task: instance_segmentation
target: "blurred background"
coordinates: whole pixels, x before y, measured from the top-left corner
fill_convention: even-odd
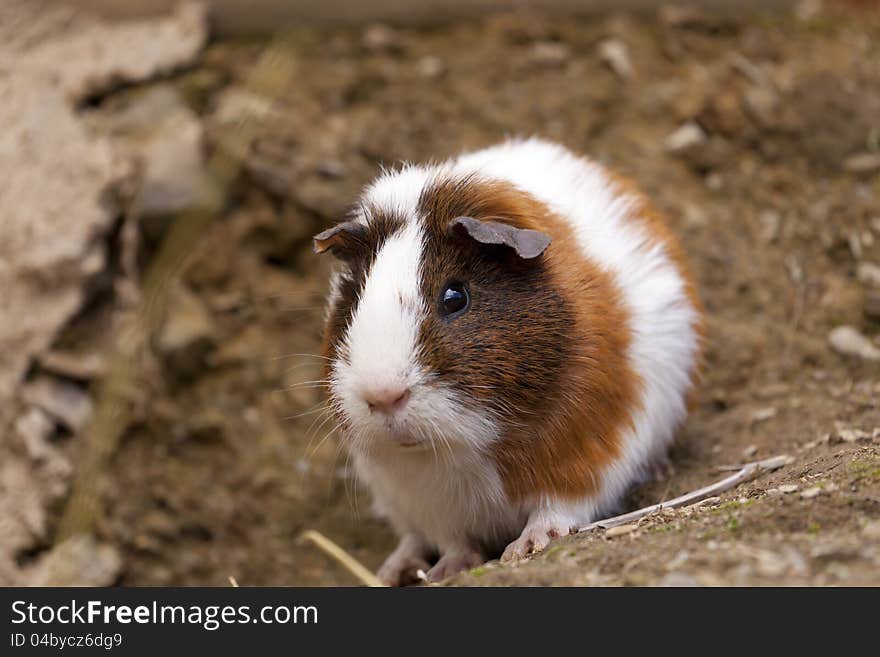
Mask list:
[[[880,584],[880,3],[872,1],[683,2],[586,0],[283,1],[5,0],[0,1],[0,336],[0,584],[246,585],[352,585],[359,580],[299,535],[315,529],[372,569],[395,544],[390,531],[371,515],[368,495],[355,484],[325,405],[319,344],[328,262],[311,254],[311,236],[337,220],[381,165],[446,157],[514,135],[538,135],[561,142],[634,179],[668,216],[685,249],[710,318],[707,363],[701,399],[673,451],[674,471],[667,480],[643,485],[630,498],[634,509],[708,484],[744,462],[789,453],[791,465],[700,507],[651,517],[627,536],[573,536],[517,568],[482,567],[453,580],[460,584]]]

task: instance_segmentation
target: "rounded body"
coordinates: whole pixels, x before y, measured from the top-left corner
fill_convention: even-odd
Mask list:
[[[359,478],[371,489],[376,508],[403,538],[380,573],[390,583],[401,583],[410,570],[427,566],[430,553],[441,557],[428,574],[434,580],[475,564],[506,546],[504,558],[516,558],[544,547],[549,540],[613,511],[632,484],[643,478],[664,454],[685,417],[698,367],[703,316],[678,246],[657,213],[628,184],[596,164],[554,144],[534,139],[508,142],[436,165],[412,165],[384,173],[368,188],[346,222],[316,237],[316,251],[332,250],[342,261],[332,281],[324,343],[332,402],[340,418]]]

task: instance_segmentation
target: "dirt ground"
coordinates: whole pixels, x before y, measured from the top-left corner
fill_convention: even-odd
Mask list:
[[[678,11],[643,18],[551,19],[533,15],[504,15],[428,29],[302,30],[288,36],[294,79],[274,103],[243,88],[267,41],[215,41],[195,67],[160,83],[179,91],[204,128],[210,153],[243,106],[266,106],[266,124],[233,188],[227,208],[203,237],[183,274],[185,289],[170,310],[199,337],[179,349],[158,347],[138,379],[135,416],[112,460],[97,534],[123,552],[122,585],[225,585],[231,575],[242,585],[349,585],[357,581],[313,547],[296,543],[303,529],[318,529],[373,569],[395,542],[388,529],[370,516],[367,494],[356,487],[337,442],[322,416],[318,346],[327,264],[310,254],[310,236],[337,219],[382,163],[441,158],[513,135],[536,134],[562,142],[632,177],[658,203],[683,243],[709,317],[708,352],[701,398],[673,450],[674,474],[632,492],[630,508],[665,500],[725,476],[724,467],[779,454],[792,455],[793,463],[694,509],[652,516],[629,533],[610,538],[601,530],[560,540],[544,553],[510,568],[490,563],[451,581],[469,585],[880,584],[880,362],[843,354],[829,346],[829,332],[849,324],[868,337],[880,335],[880,315],[870,265],[880,261],[880,17],[850,10],[801,16],[718,18]],[[59,339],[63,346],[100,352],[107,339],[109,296],[99,297]],[[105,122],[142,98],[144,88],[124,88],[82,109]],[[162,221],[145,227],[144,262],[164,233]]]

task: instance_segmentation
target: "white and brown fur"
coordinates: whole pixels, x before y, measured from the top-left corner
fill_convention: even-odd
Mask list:
[[[371,491],[377,509],[402,538],[379,573],[390,584],[402,583],[423,567],[433,581],[477,564],[506,547],[502,559],[518,558],[616,508],[629,487],[662,458],[684,418],[698,369],[702,326],[701,310],[678,247],[657,213],[626,183],[598,165],[550,142],[535,139],[511,141],[440,164],[384,172],[366,191],[349,219],[358,231],[341,231],[315,248],[335,251],[342,263],[332,281],[324,343],[332,401],[339,414],[358,475]],[[552,240],[542,255],[524,260],[507,246],[481,244],[449,226],[460,215],[542,232]],[[446,282],[467,281],[471,295],[471,309],[452,320],[438,315],[438,299]],[[373,413],[366,400],[373,391],[390,387],[409,390],[405,406],[391,415]],[[440,559],[428,570],[432,554]]]

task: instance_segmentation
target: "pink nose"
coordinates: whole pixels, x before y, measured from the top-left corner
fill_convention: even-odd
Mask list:
[[[372,411],[379,411],[385,414],[392,414],[402,409],[406,404],[410,396],[410,390],[405,388],[395,387],[389,387],[372,390],[366,393],[364,397]]]

